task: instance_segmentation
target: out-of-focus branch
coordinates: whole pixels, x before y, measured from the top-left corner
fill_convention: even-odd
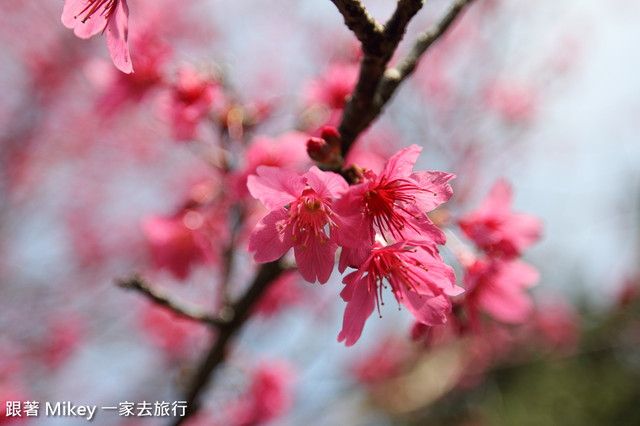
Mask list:
[[[399,0],[395,12],[385,25],[376,47],[369,44],[370,38],[363,38],[356,30],[347,20],[347,13],[352,13],[361,20],[366,19],[357,13],[356,3],[364,10],[359,1],[333,1],[345,18],[345,22],[361,41],[364,55],[361,64],[360,73],[357,85],[345,108],[339,130],[342,142],[341,149],[343,156],[347,154],[358,136],[377,118],[400,84],[414,69],[419,59],[426,51],[450,26],[461,12],[472,0],[456,0],[449,11],[432,27],[419,36],[410,52],[397,68],[387,68],[388,63],[403,37],[409,22],[423,6],[423,0]],[[344,3],[354,6],[354,11],[345,8]]]
[[[228,343],[232,337],[243,325],[253,308],[270,285],[284,270],[278,260],[262,265],[250,287],[241,299],[229,307],[230,319],[218,327],[219,332],[215,337],[207,354],[197,369],[187,390],[186,395],[187,406],[186,415],[175,420],[172,426],[177,426],[181,424],[188,418],[199,410],[200,400],[200,395],[210,382],[212,372],[225,358]]]
[[[429,47],[443,35],[460,14],[473,0],[457,0],[439,21],[427,30],[419,35],[408,53],[402,60],[397,67],[388,69],[385,74],[380,91],[381,98],[386,101],[390,98],[400,83],[410,75],[414,71],[417,64],[422,55],[427,51]]]
[[[222,317],[216,317],[208,314],[204,311],[194,306],[188,306],[180,305],[158,290],[151,288],[140,276],[135,276],[126,280],[119,280],[115,283],[120,287],[140,292],[154,302],[167,308],[173,312],[183,317],[204,323],[210,326],[219,327],[225,325],[228,321]]]

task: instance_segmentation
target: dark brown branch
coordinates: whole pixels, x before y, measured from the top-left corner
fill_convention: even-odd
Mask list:
[[[365,41],[374,41],[375,45],[367,44],[356,34],[362,45],[364,55],[362,60],[358,82],[353,94],[347,103],[339,130],[342,140],[342,154],[345,156],[358,135],[379,115],[383,103],[378,94],[379,85],[388,63],[403,37],[409,22],[421,8],[423,4],[423,0],[399,0],[395,12],[385,25],[379,37]]]
[[[423,0],[399,0],[395,12],[385,25],[385,33],[388,40],[396,45],[399,43],[403,36],[410,21],[418,12],[422,8],[424,3]]]
[[[180,306],[166,295],[159,291],[151,288],[140,276],[135,276],[127,280],[120,280],[115,283],[122,288],[138,291],[146,296],[154,302],[167,308],[173,312],[183,317],[204,323],[210,326],[219,327],[224,325],[228,322],[221,317],[216,317],[209,315],[204,311],[193,306]]]
[[[364,49],[377,46],[382,39],[384,28],[370,15],[362,4],[360,0],[331,0],[343,16],[346,25],[356,36],[362,44]]]
[[[383,41],[378,49],[366,48],[363,42],[364,56],[361,63],[359,79],[353,94],[347,103],[339,129],[342,140],[341,150],[344,157],[347,153],[356,139],[378,116],[397,88],[406,77],[413,72],[419,59],[426,51],[450,26],[461,12],[472,0],[457,0],[439,22],[420,35],[409,53],[397,68],[387,68],[387,64],[405,33],[408,23],[422,7],[422,0],[399,0],[396,10],[384,27]]]
[[[198,368],[186,393],[187,408],[186,416],[178,418],[173,425],[177,426],[199,410],[199,396],[209,383],[213,371],[225,358],[228,343],[235,333],[240,330],[255,305],[273,281],[282,273],[283,269],[279,261],[263,264],[251,285],[243,297],[230,307],[231,319],[219,327],[219,331],[207,355]]]

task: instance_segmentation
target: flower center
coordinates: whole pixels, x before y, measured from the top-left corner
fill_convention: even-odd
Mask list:
[[[329,240],[325,230],[326,225],[333,229],[338,228],[336,224],[331,218],[332,213],[330,208],[311,188],[307,187],[299,198],[290,205],[288,224],[293,226],[293,237],[296,241],[299,237],[303,249],[306,248],[311,238],[318,239],[320,243],[324,243]]]
[[[421,190],[418,186],[407,181],[401,180],[388,181],[384,176],[377,185],[373,185],[365,192],[364,199],[367,213],[372,217],[372,223],[377,226],[380,231],[388,231],[395,237],[399,236],[406,225],[413,227],[408,219],[412,214],[408,212],[405,206],[414,202],[416,197],[409,192]]]
[[[405,291],[412,291],[418,294],[417,289],[421,286],[426,284],[421,273],[429,269],[410,255],[418,250],[414,248],[388,249],[383,247],[374,249],[372,258],[367,272],[371,275],[369,282],[376,282],[376,299],[378,311],[380,313],[380,305],[384,305],[382,298],[382,290],[386,287],[384,283],[385,279],[390,284],[391,290],[399,304],[402,297],[400,290],[400,286],[404,286]]]
[[[83,10],[79,13],[73,18],[76,19],[81,18],[81,22],[84,23],[92,17],[96,12],[100,11],[99,15],[105,16],[103,17],[108,20],[115,10],[118,0],[87,0],[87,3]]]

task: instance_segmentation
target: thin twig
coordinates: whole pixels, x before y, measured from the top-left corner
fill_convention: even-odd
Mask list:
[[[219,328],[227,324],[227,320],[221,317],[213,316],[194,306],[186,306],[183,304],[179,304],[174,301],[165,294],[158,290],[151,288],[140,276],[134,276],[127,280],[120,280],[115,283],[122,288],[138,291],[146,296],[154,302],[167,308],[180,316],[212,326]]]
[[[413,46],[397,67],[389,69],[385,75],[381,89],[380,95],[383,100],[388,100],[392,95],[401,82],[405,80],[415,69],[419,60],[432,44],[440,38],[447,30],[460,14],[473,0],[457,0],[439,21],[427,30],[418,36]]]

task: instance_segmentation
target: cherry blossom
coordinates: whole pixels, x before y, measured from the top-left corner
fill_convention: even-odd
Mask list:
[[[477,329],[479,325],[479,315],[481,311],[502,322],[515,324],[524,322],[533,311],[533,302],[526,290],[536,284],[539,278],[538,271],[530,265],[520,260],[512,260],[494,259],[488,257],[478,259],[467,268],[465,279],[466,287],[466,294],[465,301],[472,326]]]
[[[380,175],[366,170],[363,175],[363,182],[350,187],[349,192],[336,203],[336,210],[344,216],[352,218],[353,223],[359,223],[359,232],[369,244],[353,249],[343,250],[340,262],[340,272],[344,271],[347,266],[357,265],[363,260],[362,256],[372,245],[375,234],[379,233],[386,237],[395,239],[404,238],[416,238],[428,241],[432,244],[444,244],[446,240],[445,236],[430,220],[425,213],[433,210],[440,205],[449,200],[452,195],[452,188],[446,183],[454,178],[453,174],[435,171],[413,172],[413,167],[422,148],[416,145],[402,150],[388,160]]]
[[[275,167],[259,166],[256,175],[249,176],[247,185],[251,194],[262,201],[270,211],[258,224],[251,235],[248,248],[250,252],[255,252],[254,261],[264,263],[277,260],[293,247],[298,268],[304,279],[310,282],[326,283],[333,269],[338,236],[341,231],[342,221],[333,211],[332,206],[334,200],[347,189],[347,183],[341,176],[330,172],[323,172],[314,166],[304,175]]]
[[[262,362],[251,374],[251,383],[246,394],[242,395],[239,400],[229,406],[229,424],[236,425],[251,425],[264,424],[281,416],[289,410],[293,402],[292,391],[294,375],[293,368],[288,364],[282,361]]]
[[[214,259],[211,244],[208,236],[203,233],[204,219],[201,214],[193,210],[188,210],[182,214],[169,218],[158,216],[150,216],[143,221],[142,228],[149,242],[150,250],[156,268],[166,268],[177,278],[183,280],[189,275],[192,265],[200,262],[211,263]]]
[[[542,230],[542,224],[536,217],[523,213],[514,213],[511,208],[512,200],[512,189],[505,180],[498,180],[478,209],[459,219],[459,224],[463,232],[476,243],[478,247],[490,254],[499,256],[516,257],[536,242],[540,237]]]
[[[196,133],[197,126],[210,112],[213,104],[221,95],[218,84],[213,78],[202,75],[191,67],[184,65],[179,70],[177,76],[177,80],[172,90],[170,98],[167,103],[167,112],[171,121],[172,127],[173,137],[177,140],[183,141],[193,139]]]
[[[376,307],[380,313],[380,306],[384,304],[383,297],[383,290],[388,283],[393,295],[399,304],[403,304],[421,323],[428,325],[439,325],[446,322],[446,315],[451,309],[451,302],[448,296],[457,296],[465,290],[455,285],[455,276],[452,268],[444,263],[437,251],[428,244],[404,241],[385,246],[381,241],[376,241],[374,248],[360,268],[346,276],[343,281],[346,285],[340,296],[347,302],[343,322],[343,327],[338,337],[338,341],[345,341],[346,346],[351,346],[359,339],[366,321]]]
[[[101,32],[106,33],[106,39],[109,52],[115,66],[124,73],[129,73],[133,72],[127,41],[128,37],[128,16],[129,10],[126,0],[66,0],[61,19],[63,24],[68,28],[74,30],[74,34],[80,38],[87,39]]]

